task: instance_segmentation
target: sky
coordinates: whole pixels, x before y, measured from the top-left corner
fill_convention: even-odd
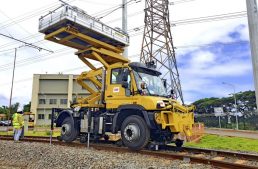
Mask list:
[[[236,92],[254,90],[253,75],[250,50],[248,26],[246,14],[246,0],[170,0],[170,6],[169,4],[171,28],[178,66],[183,94],[185,103],[191,103],[201,98],[216,97],[227,97],[235,88]],[[23,1],[12,0],[2,1],[0,11],[0,33],[32,43],[45,49],[54,51],[53,55],[45,50],[39,51],[36,49],[22,46],[22,44],[2,36],[0,36],[0,105],[8,105],[10,96],[14,53],[14,48],[20,47],[17,50],[17,59],[14,79],[13,98],[13,103],[18,102],[25,104],[31,100],[33,74],[53,74],[57,73],[70,74],[78,74],[88,69],[74,54],[75,50],[61,45],[55,44],[44,39],[44,35],[38,32],[38,21],[41,16],[58,7],[61,3],[57,0],[21,0]],[[94,17],[99,18],[104,23],[112,27],[122,27],[122,11],[120,7],[122,0],[65,0],[72,5],[79,7]],[[130,45],[128,49],[128,56],[131,61],[139,61],[143,34],[144,18],[144,0],[128,2],[128,32],[130,36]],[[110,14],[104,13],[119,8]]]

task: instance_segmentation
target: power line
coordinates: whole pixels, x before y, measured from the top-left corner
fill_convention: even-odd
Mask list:
[[[50,10],[51,10],[59,6],[61,4],[58,2],[56,2],[49,5],[46,5],[43,7],[36,9],[38,10],[33,10],[33,11],[22,14],[14,18],[12,18],[11,22],[10,19],[7,20],[1,23],[2,25],[1,27],[0,25],[0,30],[10,26],[32,18],[39,15],[40,14],[47,12]],[[68,2],[72,2],[76,0],[71,0]]]
[[[34,38],[42,36],[42,34],[37,33],[35,34],[34,34],[24,37],[19,40],[21,40],[25,41],[33,38],[34,36]],[[13,41],[8,43],[7,43],[0,46],[0,48],[3,48],[8,46],[13,45],[19,42]]]
[[[179,4],[184,3],[195,1],[197,0],[177,0],[179,1],[170,2],[169,5],[175,5]]]
[[[207,22],[219,21],[232,19],[236,19],[244,17],[248,16],[247,15],[246,11],[242,11],[238,12],[230,13],[215,15],[202,17],[192,18],[180,20],[175,21],[171,21],[171,23],[170,23],[172,27],[186,25],[191,24],[195,24]],[[145,27],[143,26],[139,26],[141,27],[136,27],[132,29],[131,29],[127,32],[131,35],[129,36],[132,37],[140,35],[144,32],[143,31],[139,32],[137,32]],[[129,33],[134,31],[138,33],[132,34]]]
[[[96,19],[102,19],[107,16],[111,14],[119,9],[123,7],[123,5],[128,5],[126,4],[131,5],[129,3],[133,1],[136,1],[133,3],[137,3],[142,1],[140,0],[131,0],[127,2],[127,3],[119,5],[120,6],[114,9],[102,16]]]
[[[227,19],[233,19],[238,18],[245,17],[247,16],[247,12],[245,11],[239,11],[241,12],[228,13],[224,14],[214,15],[202,17],[193,18],[181,20],[178,20],[170,23],[172,24],[170,25],[174,26],[186,24],[192,24],[205,22],[218,21],[224,20]]]
[[[26,46],[34,48],[39,50],[39,51],[43,50],[47,51],[51,53],[53,53],[53,51],[46,49],[43,48],[32,44],[30,43],[28,43],[24,41],[20,40],[10,36],[2,34],[1,32],[0,35],[8,38],[22,43]]]
[[[28,65],[29,62],[30,64],[45,60],[51,59],[54,58],[61,56],[66,53],[70,51],[64,50],[66,48],[62,48],[56,51],[54,52],[56,53],[51,53],[51,54],[47,53],[40,55],[36,55],[36,56],[21,60],[18,62],[17,63],[17,67],[25,66]],[[11,65],[12,67],[11,63],[9,63],[7,64],[1,65],[0,67],[0,71],[3,71],[1,72],[8,70],[12,68]],[[50,55],[52,56],[50,57],[49,57],[42,59],[43,57],[48,56]],[[52,54],[54,54],[54,56],[51,55]],[[70,50],[72,50],[71,48]]]
[[[0,51],[0,53],[8,51],[12,51],[16,48],[11,48],[9,49],[8,49]]]
[[[17,23],[17,25],[26,32],[31,35],[34,40],[35,39],[37,39],[33,36],[32,35],[30,32],[29,32],[23,27],[21,25]],[[14,20],[8,16],[2,11],[0,9],[0,13],[1,13],[6,17],[11,20]],[[12,22],[16,23],[15,21]],[[45,47],[46,47],[46,46],[45,45]]]

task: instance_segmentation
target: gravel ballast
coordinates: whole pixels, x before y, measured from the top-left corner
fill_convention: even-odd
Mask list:
[[[171,160],[149,156],[136,153],[120,153],[107,151],[103,151],[91,149],[64,146],[52,145],[41,143],[24,142],[16,143],[12,141],[6,141],[0,140],[0,167],[5,169],[9,168],[20,169],[25,168],[34,169],[53,168],[58,169],[56,168],[83,169],[110,169],[117,168],[126,169],[143,168],[150,169],[161,168],[163,169],[168,168],[181,169],[185,168],[200,169],[208,169],[213,167],[208,165],[198,164],[193,164],[178,160]]]

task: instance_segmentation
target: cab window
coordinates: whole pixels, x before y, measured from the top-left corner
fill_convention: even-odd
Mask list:
[[[111,74],[111,84],[121,84],[122,82],[122,68],[115,68],[117,69],[112,69]]]

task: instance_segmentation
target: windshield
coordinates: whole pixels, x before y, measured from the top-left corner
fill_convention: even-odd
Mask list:
[[[135,78],[138,90],[141,91],[143,91],[147,93],[147,95],[158,96],[162,96],[166,97],[167,95],[166,90],[164,86],[163,82],[160,77],[156,74],[154,74],[150,72],[145,71],[141,71],[139,68],[136,72],[136,70],[133,71],[134,73]],[[145,83],[147,88],[142,90],[141,85],[143,82]]]

